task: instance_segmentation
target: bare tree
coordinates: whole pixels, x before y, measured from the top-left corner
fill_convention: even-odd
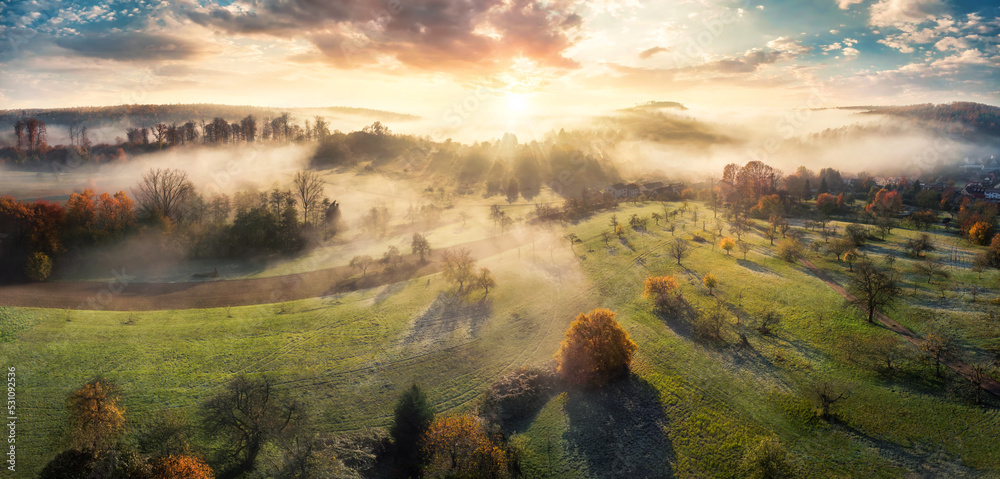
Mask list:
[[[810,391],[812,397],[820,409],[819,414],[822,419],[826,419],[830,417],[832,406],[841,400],[849,397],[853,387],[847,385],[839,384],[829,380],[821,381],[814,384]]]
[[[183,215],[182,207],[194,193],[194,186],[189,180],[186,172],[175,169],[150,169],[142,178],[133,194],[139,206],[145,213],[150,215],[159,214],[174,221],[180,220]]]
[[[943,279],[948,279],[949,275],[940,262],[927,257],[922,261],[919,262],[914,265],[915,270],[920,274],[926,276],[928,284],[932,284],[934,277],[939,277]]]
[[[683,258],[687,256],[690,246],[685,240],[681,238],[677,238],[674,242],[669,245],[668,249],[669,255],[676,259],[678,265],[680,265]]]
[[[309,223],[309,214],[321,200],[323,193],[325,182],[317,172],[313,171],[299,171],[295,176],[293,181],[296,197],[300,200],[303,210],[303,223]]]
[[[865,256],[860,260],[847,288],[855,297],[854,303],[867,312],[867,319],[869,323],[873,322],[875,312],[893,305],[901,292],[895,272],[891,267],[879,267],[869,258]]]
[[[369,255],[359,255],[354,257],[350,261],[349,266],[361,270],[365,277],[367,270],[375,261],[373,257]]]

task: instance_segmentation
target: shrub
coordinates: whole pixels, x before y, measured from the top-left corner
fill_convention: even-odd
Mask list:
[[[792,467],[788,460],[785,448],[776,438],[765,438],[745,453],[742,464],[742,477],[768,479],[787,477],[791,477],[793,473]]]
[[[637,346],[629,337],[627,333],[615,319],[615,313],[607,309],[599,308],[585,314],[580,314],[570,326],[556,356],[559,373],[572,384],[594,386],[602,386],[626,374]]]
[[[554,376],[550,371],[537,368],[523,367],[504,376],[490,385],[486,392],[480,407],[481,416],[493,422],[503,422],[521,418],[541,406],[553,388]]]
[[[53,265],[52,261],[49,256],[41,252],[35,252],[29,257],[28,262],[25,268],[25,272],[31,280],[39,282],[45,281],[51,274]]]

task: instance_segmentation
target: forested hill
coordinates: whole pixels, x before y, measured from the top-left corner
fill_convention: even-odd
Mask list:
[[[96,126],[110,124],[127,124],[135,126],[149,126],[159,123],[182,123],[193,120],[201,120],[210,121],[217,117],[232,121],[250,115],[261,117],[274,117],[286,112],[301,116],[327,115],[368,117],[382,121],[404,121],[420,119],[415,115],[362,108],[343,107],[293,108],[276,108],[249,106],[206,104],[146,105],[127,105],[49,109],[22,109],[0,110],[0,126],[13,125],[19,118],[32,117],[51,125],[85,125]]]
[[[946,104],[922,104],[903,106],[881,106],[865,107],[861,114],[879,114],[907,118],[919,121],[930,122],[952,123],[961,125],[964,131],[1000,138],[1000,107],[971,102],[954,102]]]

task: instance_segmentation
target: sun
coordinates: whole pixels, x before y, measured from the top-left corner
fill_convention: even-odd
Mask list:
[[[525,112],[529,106],[529,102],[527,97],[525,94],[511,93],[507,93],[507,108],[510,113],[515,115],[519,115]]]

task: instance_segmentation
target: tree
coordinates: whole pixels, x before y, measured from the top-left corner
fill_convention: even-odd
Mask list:
[[[570,233],[565,236],[565,237],[569,242],[571,247],[571,251],[575,254],[575,248],[574,250],[575,243],[579,242],[583,242],[579,238],[575,233]]]
[[[432,405],[428,402],[425,393],[414,383],[413,385],[402,394],[396,404],[394,411],[394,420],[389,431],[395,449],[397,464],[407,476],[414,477],[418,475],[421,467],[420,442],[434,419],[434,413]]]
[[[71,394],[67,401],[67,408],[70,416],[71,432],[71,442],[75,447],[97,451],[101,451],[116,441],[124,431],[125,425],[125,411],[120,402],[120,390],[115,384],[101,377],[97,377]]]
[[[731,252],[736,246],[736,242],[732,238],[726,237],[721,240],[719,244],[721,248],[725,250],[728,256]]]
[[[738,242],[738,246],[740,250],[743,254],[743,259],[746,260],[747,253],[752,250],[752,245],[748,242],[742,241],[742,240]]]
[[[890,267],[881,268],[865,255],[860,261],[850,280],[848,289],[855,298],[854,303],[866,311],[868,323],[873,322],[875,312],[892,306],[901,294],[901,290],[898,284],[895,271]]]
[[[303,223],[310,223],[310,211],[314,209],[320,202],[323,195],[325,182],[317,172],[313,171],[298,171],[293,180],[293,190],[303,209]]]
[[[158,457],[152,461],[153,477],[157,479],[213,479],[214,475],[213,470],[203,461],[196,457],[185,455],[171,455],[164,457]]]
[[[848,263],[850,272],[854,272],[853,267],[854,262],[858,259],[860,255],[855,249],[850,249],[844,253],[841,258],[843,261]]]
[[[150,217],[161,216],[176,222],[182,218],[184,213],[183,208],[187,201],[194,193],[194,187],[188,178],[187,173],[176,169],[157,169],[146,172],[137,187],[139,191],[133,191],[133,195],[140,207]]]
[[[709,294],[713,296],[713,290],[718,284],[717,278],[713,274],[709,273],[704,276],[703,281],[704,286],[709,289]]]
[[[606,247],[607,246],[608,246],[610,240],[613,236],[613,234],[607,231],[602,231],[600,235]]]
[[[934,248],[930,240],[930,236],[924,232],[918,238],[914,238],[907,240],[907,248],[911,256],[915,258],[919,258],[922,257],[924,252],[933,250]]]
[[[279,438],[293,435],[303,413],[299,404],[283,398],[275,388],[272,379],[265,377],[257,379],[240,374],[230,381],[222,391],[210,397],[202,404],[201,413],[202,425],[209,436],[217,439],[221,445],[218,451],[218,461],[224,468],[219,475],[220,479],[237,478],[256,470],[258,457],[269,443]]]
[[[829,380],[816,382],[809,391],[812,398],[819,408],[818,414],[821,419],[828,419],[831,414],[831,409],[834,404],[850,396],[852,386],[839,384]]]
[[[930,285],[935,277],[940,277],[943,279],[947,279],[950,275],[944,270],[944,266],[938,261],[933,260],[930,258],[925,258],[924,260],[919,262],[914,265],[915,270],[920,274],[927,276],[927,281]]]
[[[651,214],[651,217],[654,221],[657,226],[659,225],[659,221],[664,217],[660,214],[661,213],[655,212]]]
[[[933,362],[935,366],[936,376],[941,377],[941,360],[950,353],[953,347],[951,339],[942,333],[934,332],[927,335],[923,341],[918,346],[919,350],[923,353],[924,357]]]
[[[365,277],[367,270],[372,264],[376,263],[373,257],[369,255],[357,255],[350,260],[349,267],[360,269]]]
[[[787,262],[794,263],[802,253],[802,245],[797,239],[789,238],[782,241],[779,245],[778,252],[780,257]]]
[[[29,257],[25,269],[25,273],[32,281],[41,282],[46,280],[51,274],[53,267],[53,262],[49,256],[42,252],[34,252]]]
[[[681,296],[676,280],[670,276],[661,276],[657,277],[647,277],[644,290],[643,296],[654,301],[657,308],[663,310],[668,310],[674,307],[675,301],[679,301]]]
[[[678,265],[680,265],[683,258],[687,256],[690,246],[683,238],[678,238],[668,246],[668,252],[672,257],[676,259]]]
[[[411,247],[413,254],[416,254],[420,256],[420,261],[425,263],[425,256],[431,252],[431,248],[429,242],[424,235],[418,233],[414,233],[411,242]]]
[[[968,231],[968,238],[971,243],[978,245],[986,245],[993,236],[993,225],[990,223],[981,221],[973,224]]]
[[[781,315],[772,307],[767,307],[761,314],[758,324],[756,328],[761,334],[766,335],[770,334],[773,330],[781,321]]]
[[[457,250],[449,250],[445,251],[443,256],[444,266],[442,273],[445,280],[458,285],[458,291],[461,293],[464,289],[465,284],[472,281],[474,277],[475,260],[471,256],[471,250],[464,248]]]
[[[382,203],[372,206],[362,220],[362,228],[370,234],[384,236],[388,231],[391,218],[391,213],[387,207]]]
[[[483,267],[479,269],[479,274],[475,277],[476,286],[484,290],[484,298],[488,295],[490,289],[496,286],[496,281],[490,270],[487,268]]]
[[[794,475],[793,467],[788,460],[785,448],[775,437],[768,437],[763,439],[745,453],[741,465],[740,476],[750,479],[774,479],[790,477]]]
[[[427,463],[424,469],[424,477],[433,478],[451,478],[472,477],[485,479],[506,477],[508,472],[508,462],[506,453],[488,436],[485,429],[478,418],[471,414],[437,418],[431,424],[424,435],[422,443],[427,459]]]
[[[570,383],[589,386],[602,386],[625,375],[628,370],[637,347],[628,334],[615,319],[615,313],[607,309],[599,308],[586,314],[582,313],[571,323],[559,350],[555,355],[557,362],[557,371]]]

